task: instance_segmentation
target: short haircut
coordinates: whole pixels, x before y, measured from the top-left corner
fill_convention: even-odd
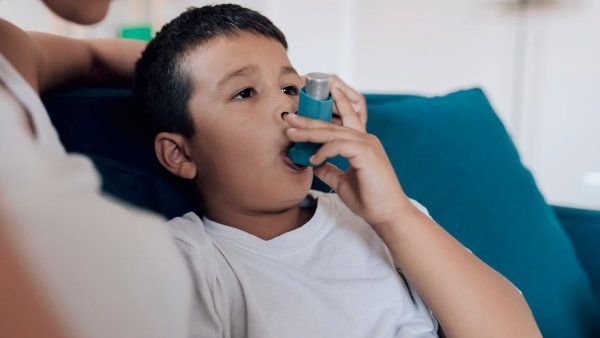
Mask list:
[[[134,67],[134,94],[153,127],[153,132],[173,132],[188,137],[194,136],[194,128],[188,107],[188,103],[194,90],[194,84],[190,75],[186,71],[183,64],[187,53],[217,37],[233,37],[242,32],[248,32],[276,40],[287,50],[287,42],[283,33],[267,18],[256,11],[233,4],[223,4],[190,8],[164,26],[149,43]]]

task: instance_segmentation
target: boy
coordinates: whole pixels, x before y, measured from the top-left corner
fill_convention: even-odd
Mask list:
[[[429,217],[425,209],[405,196],[378,138],[365,132],[366,107],[348,96],[357,95],[336,78],[331,88],[341,125],[296,117],[297,96],[302,81],[287,57],[285,36],[268,19],[254,11],[235,5],[218,5],[190,9],[163,27],[144,51],[134,73],[135,92],[156,127],[155,150],[159,161],[168,171],[191,182],[202,216],[192,212],[170,221],[174,235],[194,275],[197,295],[192,311],[190,334],[194,337],[437,337],[438,324],[421,298],[425,300],[449,337],[531,337],[540,335],[525,300],[509,282],[471,254]],[[291,164],[286,154],[292,143],[307,141],[324,144],[311,160],[317,167],[301,167]],[[313,173],[336,191],[335,195],[310,190]],[[340,154],[349,160],[351,168],[344,173],[324,160]]]

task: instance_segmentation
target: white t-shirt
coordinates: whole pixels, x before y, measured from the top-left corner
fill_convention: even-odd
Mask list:
[[[306,224],[292,231],[266,241],[236,228],[217,223],[205,217],[201,219],[193,212],[169,221],[172,232],[188,261],[197,288],[191,319],[190,337],[245,337],[254,338],[315,337],[437,337],[437,322],[421,298],[396,269],[385,244],[365,221],[347,208],[336,194],[311,190],[307,199],[317,202],[316,212]],[[428,213],[421,205],[413,201],[423,212]]]

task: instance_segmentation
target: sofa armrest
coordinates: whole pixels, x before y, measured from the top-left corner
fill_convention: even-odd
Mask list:
[[[600,220],[600,210],[588,210],[557,206],[553,206],[553,210],[571,239],[575,248],[578,258],[590,277],[590,281],[596,295],[600,300],[600,258]]]

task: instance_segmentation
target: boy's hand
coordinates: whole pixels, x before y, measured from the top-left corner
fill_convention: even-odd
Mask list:
[[[291,127],[285,131],[292,142],[304,142],[323,143],[322,147],[311,158],[311,163],[319,166],[314,168],[314,172],[317,177],[334,189],[344,203],[354,212],[374,227],[390,224],[408,210],[412,210],[413,206],[404,193],[382,145],[376,136],[366,133],[365,125],[354,109],[352,103],[339,86],[332,86],[332,93],[336,106],[341,118],[342,126],[318,120],[301,117],[294,114],[287,114],[286,119]],[[347,158],[351,166],[345,173],[331,163],[322,163],[327,159],[339,155]],[[366,122],[366,108],[364,117]]]

